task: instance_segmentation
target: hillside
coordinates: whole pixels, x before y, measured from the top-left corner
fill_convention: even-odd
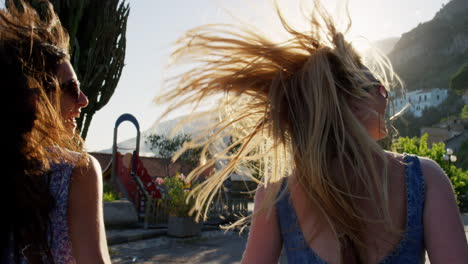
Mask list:
[[[401,39],[397,42],[389,57],[393,64],[395,70],[402,78],[405,82],[408,90],[424,89],[431,88],[447,88],[451,77],[458,69],[462,65],[468,61],[468,1],[464,0],[453,0],[441,8],[431,21],[419,24],[416,28],[402,35]]]
[[[397,37],[390,37],[392,38],[388,38],[376,41],[372,43],[376,48],[377,48],[383,53],[387,55],[393,50],[396,44],[399,40],[401,38]]]
[[[145,143],[147,136],[154,134],[160,134],[168,136],[173,132],[173,130],[186,116],[181,117],[177,118],[158,123],[154,123],[148,130],[141,132],[140,147],[140,156],[154,156],[149,144]],[[178,134],[181,133],[187,134],[193,136],[197,136],[202,130],[210,125],[209,118],[208,116],[207,118],[187,123],[179,130]],[[118,142],[119,152],[124,153],[131,152],[134,150],[136,143],[136,138],[134,137],[129,139]],[[96,152],[103,153],[112,153],[112,145],[110,148],[98,151]]]

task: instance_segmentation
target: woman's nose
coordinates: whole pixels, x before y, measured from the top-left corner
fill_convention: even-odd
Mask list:
[[[80,108],[84,108],[88,105],[89,101],[86,95],[81,91],[80,90],[80,95],[79,95],[77,103]]]

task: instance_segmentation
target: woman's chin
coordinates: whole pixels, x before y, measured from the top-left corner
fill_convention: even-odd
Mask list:
[[[388,131],[385,129],[383,129],[379,131],[374,130],[371,134],[370,132],[370,136],[376,141],[380,140],[384,138],[388,135]]]
[[[388,134],[388,131],[385,129],[380,131],[379,132],[377,137],[377,141],[378,140],[384,139]]]
[[[77,127],[76,124],[71,123],[67,123],[66,125],[66,129],[67,133],[70,137],[73,137],[75,135],[76,127]]]

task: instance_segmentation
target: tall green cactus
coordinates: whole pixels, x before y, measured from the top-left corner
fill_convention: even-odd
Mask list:
[[[120,78],[124,64],[126,45],[126,33],[127,21],[130,10],[129,4],[122,0],[49,0],[52,4],[62,23],[70,35],[71,61],[81,83],[81,88],[89,100],[89,105],[82,110],[81,117],[77,120],[78,128],[81,132],[81,137],[86,138],[89,126],[94,114],[108,103],[114,92]],[[27,0],[40,11],[40,6],[35,5],[36,0]]]

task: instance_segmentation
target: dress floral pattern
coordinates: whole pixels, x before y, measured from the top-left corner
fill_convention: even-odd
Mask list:
[[[68,209],[68,201],[71,177],[73,168],[73,165],[65,163],[53,165],[50,180],[50,192],[56,201],[56,205],[54,209],[51,213],[51,228],[48,234],[49,242],[54,260],[56,264],[63,264],[74,263],[74,259],[72,253],[72,247],[70,237],[69,238],[67,213]]]
[[[74,166],[68,163],[59,163],[57,164],[52,164],[51,169],[49,172],[49,189],[56,202],[55,206],[50,215],[51,222],[48,233],[48,241],[55,264],[66,264],[75,263],[72,252],[72,247],[68,229],[68,221],[67,217],[68,201],[71,177]],[[17,264],[14,260],[12,251],[10,251],[8,262],[8,264]],[[23,264],[27,264],[28,262],[23,256],[19,263]]]

